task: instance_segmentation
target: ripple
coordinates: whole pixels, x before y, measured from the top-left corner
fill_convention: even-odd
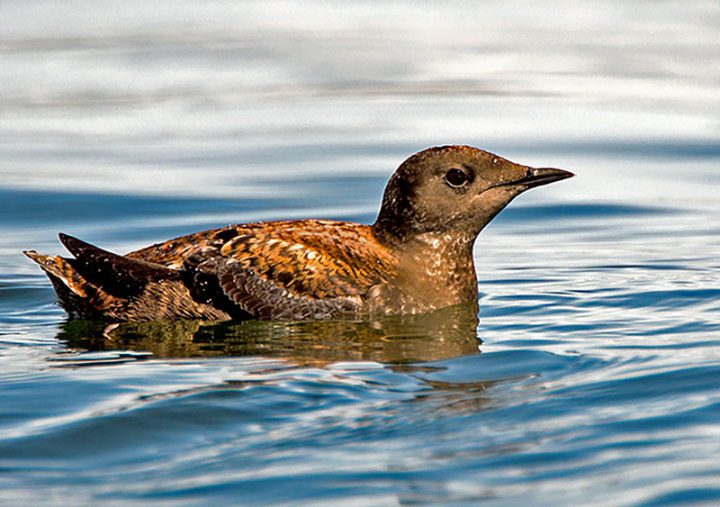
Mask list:
[[[685,307],[691,305],[715,303],[720,297],[720,289],[676,289],[669,290],[640,291],[628,294],[609,296],[582,303],[581,304],[585,306],[598,306],[632,308],[640,308],[651,307],[660,309]]]
[[[525,222],[553,220],[567,220],[581,218],[597,218],[630,217],[673,215],[684,212],[683,210],[666,207],[660,207],[607,203],[566,203],[561,205],[541,205],[514,207],[508,209],[498,218],[502,221],[520,221]]]

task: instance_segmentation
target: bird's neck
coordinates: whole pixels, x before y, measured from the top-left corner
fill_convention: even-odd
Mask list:
[[[384,242],[398,260],[397,272],[398,276],[397,283],[421,298],[427,300],[428,305],[439,307],[477,301],[477,281],[473,259],[474,234],[464,234],[456,231],[444,232],[426,232],[407,236],[403,238],[379,239]]]
[[[476,289],[476,278],[473,257],[474,236],[457,233],[438,233],[430,232],[416,235],[412,237],[405,247],[405,257],[408,262],[408,267],[429,278],[435,280],[444,287],[460,289],[459,285],[465,286],[470,284]]]

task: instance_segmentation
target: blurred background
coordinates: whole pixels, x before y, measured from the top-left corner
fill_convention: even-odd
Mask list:
[[[0,4],[0,373],[0,468],[5,500],[15,504],[176,501],[185,504],[351,502],[365,504],[434,503],[657,505],[720,503],[717,426],[720,373],[720,4],[716,1],[364,1],[77,1],[3,0]],[[213,348],[214,358],[196,359],[198,331],[139,330],[95,353],[84,328],[67,327],[47,280],[19,251],[62,252],[55,235],[62,230],[119,253],[200,229],[253,220],[317,217],[372,222],[388,175],[408,156],[428,146],[459,143],[477,146],[520,163],[569,169],[578,177],[522,195],[483,232],[476,247],[480,292],[480,325],[460,341],[422,323],[323,328],[254,327],[231,348]],[[391,341],[377,329],[402,337],[404,328],[420,342]]]

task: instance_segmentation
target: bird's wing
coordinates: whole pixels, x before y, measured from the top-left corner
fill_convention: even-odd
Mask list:
[[[359,312],[363,297],[371,287],[382,279],[383,273],[389,269],[389,260],[378,255],[378,250],[369,243],[372,239],[366,226],[319,221],[304,221],[266,224],[262,226],[237,226],[237,235],[218,245],[206,246],[187,258],[184,265],[185,270],[190,276],[190,283],[200,298],[209,301],[217,301],[219,291],[241,310],[257,318],[282,318],[289,319],[324,318]]]
[[[342,296],[322,298],[317,298],[310,294],[299,294],[280,282],[257,273],[252,269],[243,268],[239,262],[229,262],[222,265],[218,271],[219,283],[225,294],[239,307],[244,311],[257,318],[266,319],[323,319],[352,314],[360,311],[362,302],[360,296]]]

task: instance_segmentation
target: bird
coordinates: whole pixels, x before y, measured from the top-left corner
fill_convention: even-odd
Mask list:
[[[391,176],[385,188],[378,216],[372,225],[320,219],[286,220],[237,224],[186,235],[120,255],[62,233],[58,237],[72,257],[42,255],[33,250],[22,252],[44,270],[56,291],[58,302],[71,319],[99,320],[113,323],[189,319],[212,321],[235,320],[318,320],[426,313],[455,305],[468,305],[478,310],[478,287],[473,255],[474,242],[485,226],[516,197],[526,190],[575,176],[571,172],[554,168],[536,168],[518,164],[479,148],[462,145],[430,147],[407,158]]]

